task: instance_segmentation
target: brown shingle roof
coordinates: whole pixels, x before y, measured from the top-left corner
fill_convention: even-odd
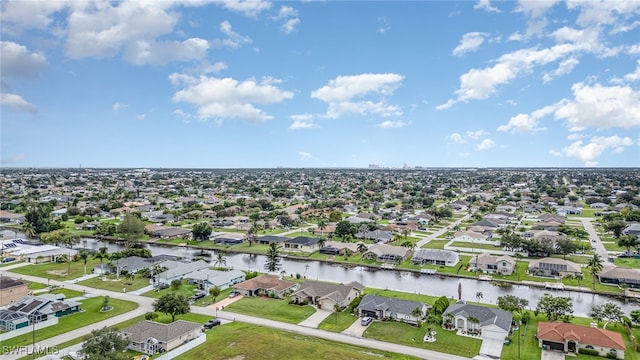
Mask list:
[[[298,284],[297,283],[290,281],[280,279],[278,276],[267,274],[259,276],[234,285],[234,288],[244,290],[258,290],[256,289],[272,290],[280,292],[288,289]]]
[[[557,342],[563,342],[566,340],[573,340],[585,344],[623,350],[626,348],[624,341],[620,333],[602,329],[559,322],[539,322],[538,327],[537,338]]]

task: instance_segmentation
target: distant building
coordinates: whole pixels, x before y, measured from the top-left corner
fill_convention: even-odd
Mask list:
[[[2,276],[0,274],[0,306],[8,305],[17,301],[23,298],[29,294],[28,284],[20,279],[16,279]]]

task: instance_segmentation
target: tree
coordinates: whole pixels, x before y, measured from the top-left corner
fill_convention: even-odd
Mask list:
[[[161,312],[172,316],[172,322],[175,321],[175,316],[178,315],[187,314],[190,310],[189,301],[184,295],[180,294],[169,293],[162,296],[157,300],[153,303],[154,311]]]
[[[530,302],[526,299],[522,298],[512,295],[505,295],[497,298],[498,307],[503,310],[511,312],[521,312]]]
[[[319,218],[317,225],[320,230],[321,230],[321,234],[323,235],[323,233],[326,228],[327,224],[323,217],[320,220]]]
[[[103,264],[104,260],[109,258],[108,249],[107,247],[101,247],[93,256],[94,259],[99,259],[101,263],[101,271],[103,275],[104,273],[104,269]]]
[[[66,229],[61,229],[57,230],[54,230],[50,232],[40,234],[40,237],[43,243],[49,244],[53,244],[57,246],[64,246],[70,248],[79,241],[79,236],[72,234]]]
[[[27,239],[33,238],[35,235],[36,233],[33,224],[26,222],[25,224],[24,222],[22,229]]]
[[[640,310],[635,310],[630,312],[631,319],[636,323],[639,323],[640,325]]]
[[[122,222],[118,227],[119,231],[130,244],[141,237],[144,233],[145,226],[143,221],[137,216],[133,214],[126,214]]]
[[[549,294],[545,294],[539,301],[536,308],[536,313],[544,313],[549,321],[561,320],[568,323],[573,317],[573,307],[571,299],[568,297],[555,297]]]
[[[345,221],[341,221],[336,224],[335,235],[342,237],[346,236],[347,235],[355,235],[357,229],[348,221],[344,220]]]
[[[368,248],[365,243],[361,242],[360,241],[357,245],[357,251],[363,254],[367,252]]]
[[[444,311],[448,308],[449,304],[449,300],[446,296],[442,296],[436,300],[433,306],[433,309],[435,313],[439,315],[444,313]]]
[[[419,307],[414,308],[411,313],[417,319],[418,323],[420,323],[424,316],[424,314],[421,308]]]
[[[640,246],[640,240],[637,235],[629,234],[625,235],[623,235],[618,238],[618,242],[617,243],[619,246],[626,247],[627,251],[627,253],[630,253],[630,248],[632,247],[636,247]]]
[[[594,253],[593,257],[589,259],[588,265],[587,265],[590,270],[590,273],[592,277],[592,284],[594,290],[595,288],[595,284],[598,274],[602,271],[603,267],[603,261],[599,254],[598,253]]]
[[[478,302],[483,298],[483,293],[481,291],[477,291],[479,292],[476,292],[476,298]]]
[[[268,250],[267,255],[267,260],[264,267],[266,271],[273,272],[277,272],[281,267],[281,259],[278,245],[275,243],[271,243]]]
[[[606,304],[594,306],[592,309],[592,317],[598,321],[598,323],[603,320],[607,320],[603,327],[605,330],[609,322],[621,322],[624,314],[619,306],[611,302],[607,302]]]
[[[336,210],[334,210],[330,212],[329,217],[329,221],[332,222],[340,222],[342,219],[342,213]]]
[[[623,229],[627,226],[625,222],[620,220],[615,220],[617,221],[611,221],[607,223],[606,223],[604,227],[606,231],[611,231],[614,235],[616,239],[619,239],[622,234]]]
[[[110,299],[109,296],[104,296],[103,299],[101,307],[101,311],[105,311],[109,310],[109,303]]]
[[[108,258],[111,262],[114,262],[115,260],[116,276],[118,280],[120,275],[119,260],[124,257],[122,253],[120,252],[114,252],[110,254]]]
[[[194,239],[199,240],[207,240],[211,234],[212,232],[212,228],[209,224],[205,222],[200,222],[202,223],[195,224],[192,229],[192,232]]]
[[[155,312],[148,312],[144,314],[145,320],[154,321],[158,318],[158,314]]]
[[[214,287],[209,289],[209,293],[212,297],[212,302],[215,302],[216,298],[220,295],[221,291],[219,287],[218,286],[214,286]]]
[[[318,239],[318,244],[317,242],[319,249],[320,249],[324,248],[326,244],[326,239],[321,237],[321,238]]]
[[[81,260],[83,260],[84,266],[84,270],[83,274],[86,275],[86,267],[87,261],[89,257],[88,253],[83,249],[81,249],[78,253],[78,258]]]
[[[118,328],[114,327],[109,328],[105,327],[104,328],[92,331],[84,340],[81,352],[86,355],[86,358],[92,360],[121,360],[128,359],[129,356],[123,352],[130,341],[122,335]]]
[[[217,257],[214,263],[214,266],[217,267],[226,267],[227,263],[227,262],[226,258],[222,252],[218,251],[217,253]]]
[[[556,245],[555,248],[556,252],[562,254],[564,259],[566,260],[566,255],[575,252],[578,248],[577,244],[573,241],[567,238],[563,238],[556,241]]]

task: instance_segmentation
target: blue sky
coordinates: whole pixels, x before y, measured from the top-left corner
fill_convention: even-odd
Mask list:
[[[418,166],[429,167],[634,167],[640,165],[640,1],[525,1],[517,2],[461,1],[442,2],[430,1],[308,1],[302,2],[258,1],[57,1],[2,1],[1,159],[3,167],[169,167],[225,168],[316,167]]]

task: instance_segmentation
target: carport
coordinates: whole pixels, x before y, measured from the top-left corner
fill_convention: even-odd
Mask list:
[[[565,344],[563,343],[554,342],[546,340],[542,340],[542,346],[543,350],[555,350],[564,352],[564,348]]]

